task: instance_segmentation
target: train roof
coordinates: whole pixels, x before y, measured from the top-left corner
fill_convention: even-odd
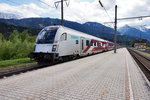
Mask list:
[[[47,28],[45,29],[54,28],[63,29],[65,31],[69,32],[69,34],[70,34],[83,37],[88,38],[90,38],[101,41],[110,42],[110,41],[105,40],[94,36],[90,35],[89,34],[78,31],[64,26],[57,25],[55,26],[48,26],[43,29]],[[112,42],[111,41],[111,43],[112,43]]]

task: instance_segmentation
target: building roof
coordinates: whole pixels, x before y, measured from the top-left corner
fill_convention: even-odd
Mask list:
[[[134,43],[147,43],[147,39],[136,39],[138,40],[134,40]]]

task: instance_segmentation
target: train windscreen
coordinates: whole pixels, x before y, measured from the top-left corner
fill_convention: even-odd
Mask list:
[[[59,28],[51,28],[53,29],[46,30],[42,30],[39,34],[37,38],[37,44],[42,44],[53,43],[54,41],[55,36],[58,29]]]

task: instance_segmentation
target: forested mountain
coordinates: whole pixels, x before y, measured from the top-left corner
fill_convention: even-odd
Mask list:
[[[0,23],[0,33],[2,33],[6,39],[10,36],[9,35],[14,31],[12,30],[19,30],[17,31],[21,32],[25,30],[27,30],[30,35],[37,35],[37,33],[41,30],[38,29],[30,28],[19,26],[9,25],[5,23],[1,22]]]
[[[99,23],[95,22],[87,22],[83,24],[77,23],[78,22],[66,21],[65,19],[64,24],[65,26],[82,32],[90,34],[94,36],[100,37],[101,38],[112,41],[114,40],[114,30],[112,28],[108,27],[105,26]],[[32,28],[41,29],[47,26],[53,25],[55,25],[53,24],[60,25],[60,19],[44,18],[27,18],[23,19],[0,19],[0,22],[6,23],[10,25],[14,25],[14,27],[20,27],[17,29],[25,27]],[[134,38],[126,35],[120,34],[119,31],[117,36],[118,38],[118,43],[125,44],[129,45],[132,40],[136,38]],[[33,35],[38,34],[35,32],[30,33]]]
[[[118,31],[125,35],[131,36],[137,38],[143,38],[148,40],[149,42],[150,40],[150,30],[143,26],[144,27],[133,27],[126,25],[122,27],[118,30]]]

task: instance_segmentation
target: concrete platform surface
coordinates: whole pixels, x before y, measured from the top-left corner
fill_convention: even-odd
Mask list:
[[[150,89],[146,83],[141,73],[137,67],[138,67],[125,47],[121,49],[117,50],[117,54],[115,54],[111,51],[80,59],[56,65],[49,67],[28,72],[2,79],[0,79],[0,100],[150,100]]]

